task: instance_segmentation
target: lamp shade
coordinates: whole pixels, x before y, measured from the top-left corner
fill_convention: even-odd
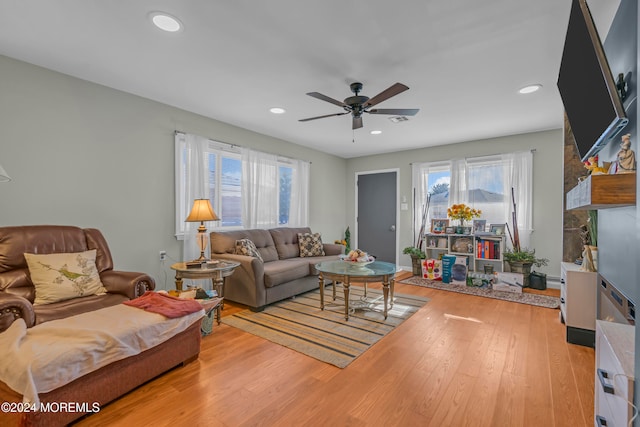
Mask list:
[[[220,219],[217,216],[213,209],[209,200],[207,199],[195,199],[192,209],[189,215],[185,221],[188,222],[216,221]]]
[[[10,177],[0,164],[0,182],[6,182],[11,181],[11,179]]]

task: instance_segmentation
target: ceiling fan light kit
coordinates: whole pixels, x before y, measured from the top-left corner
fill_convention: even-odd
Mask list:
[[[358,82],[354,82],[349,86],[354,95],[346,98],[342,102],[317,92],[309,92],[307,95],[341,107],[345,110],[344,112],[313,117],[298,120],[302,122],[324,118],[348,114],[352,114],[352,129],[358,129],[363,127],[362,113],[375,114],[382,114],[400,116],[412,116],[418,113],[419,109],[372,109],[370,108],[384,101],[409,89],[406,85],[400,83],[396,83],[378,94],[371,98],[359,94],[363,87],[362,83]]]

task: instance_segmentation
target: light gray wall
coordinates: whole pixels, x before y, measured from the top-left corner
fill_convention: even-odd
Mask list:
[[[534,232],[532,243],[540,255],[551,259],[548,274],[559,276],[562,196],[561,192],[562,142],[560,130],[512,136],[346,160],[284,141],[272,138],[152,101],[8,58],[0,55],[0,161],[14,181],[0,185],[0,225],[63,224],[100,228],[110,244],[116,268],[148,272],[157,279],[160,289],[173,287],[171,270],[158,262],[158,250],[167,250],[170,259],[181,260],[181,243],[174,238],[174,154],[173,133],[176,129],[227,142],[312,161],[310,223],[312,230],[321,232],[326,242],[341,238],[348,224],[354,233],[354,178],[356,172],[399,168],[400,194],[412,203],[410,162],[444,160],[464,156],[468,157],[535,148],[534,163]],[[399,232],[400,249],[413,243],[410,211],[400,211]],[[401,265],[410,266],[408,257],[401,256]]]
[[[174,236],[174,129],[264,151],[312,161],[311,178],[310,226],[328,241],[341,238],[346,218],[344,214],[346,160],[284,141],[272,138],[139,97],[11,59],[0,55],[0,163],[12,178],[12,182],[0,184],[0,225],[59,224],[99,228],[109,243],[117,269],[147,272],[156,278],[159,288],[173,288],[170,261],[163,266],[159,262],[158,250],[166,250],[170,258],[181,261],[182,245]]]
[[[349,159],[347,163],[347,188],[355,188],[355,173],[393,168],[399,168],[400,197],[405,197],[410,206],[409,210],[401,211],[398,223],[399,241],[399,252],[405,247],[413,245],[412,216],[413,202],[411,176],[411,163],[420,162],[448,160],[453,158],[472,157],[534,149],[533,164],[533,223],[534,231],[531,238],[531,247],[536,250],[536,255],[550,259],[549,266],[535,269],[544,272],[553,277],[559,277],[562,254],[562,206],[563,201],[562,186],[562,158],[563,148],[562,129],[503,137],[399,152],[387,154]],[[355,205],[353,197],[348,197],[347,208],[347,222],[354,234],[357,229],[355,225]],[[403,254],[400,258],[400,265],[410,267],[410,258]]]

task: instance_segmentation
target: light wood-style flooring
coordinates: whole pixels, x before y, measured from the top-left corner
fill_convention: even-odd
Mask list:
[[[106,406],[99,412],[80,421],[79,426],[115,425],[130,426],[509,426],[593,426],[594,349],[566,343],[564,326],[559,319],[559,310],[548,309],[397,283],[395,292],[428,296],[432,301],[343,370],[226,325],[215,326],[213,334],[203,338],[200,358],[189,365],[175,369]],[[228,315],[243,308],[228,302],[222,315]]]

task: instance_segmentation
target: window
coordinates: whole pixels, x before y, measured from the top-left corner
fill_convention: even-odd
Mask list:
[[[240,153],[224,145],[204,139],[189,144],[185,134],[176,134],[176,199],[176,235],[182,235],[185,230],[185,219],[189,212],[194,199],[199,198],[208,198],[215,212],[222,220],[215,226],[222,227],[240,227],[242,223],[241,200],[241,182],[242,174]],[[200,170],[206,171],[200,174]]]
[[[207,228],[248,228],[278,226],[307,226],[308,162],[284,158],[213,141],[200,136],[176,132],[176,236],[183,236],[187,228],[184,220],[188,215],[194,199],[201,198],[208,198],[221,221],[210,224]],[[243,170],[251,172],[243,181]],[[251,151],[250,155],[242,154]]]
[[[426,187],[429,198],[429,210],[427,214],[427,219],[440,219],[447,218],[447,209],[449,205],[449,191],[451,174],[450,169],[448,164],[444,165],[434,165],[425,171]]]
[[[221,220],[220,225],[223,227],[237,227],[242,225],[241,199],[241,162],[239,158],[220,155],[218,157],[221,161],[221,176],[219,181],[221,185],[219,193],[219,197],[215,198],[214,210],[221,213]],[[212,183],[210,180],[210,197],[215,194],[215,176]]]
[[[430,219],[447,218],[446,208],[455,203],[463,203],[482,211],[481,218],[486,220],[488,224],[498,224],[511,223],[511,214],[513,206],[512,191],[517,205],[518,228],[521,234],[531,233],[532,156],[531,151],[518,153],[454,160],[445,162],[413,164],[413,183],[415,194],[415,230],[419,230],[423,225],[423,209],[429,204],[424,216],[424,230],[429,232]]]
[[[472,161],[467,161],[468,181],[468,185],[467,204],[482,211],[481,219],[486,219],[487,224],[497,223],[498,224],[507,222],[508,218],[505,216],[509,211],[508,206],[504,205],[510,203],[510,194],[505,197],[505,191],[506,185],[503,161],[499,158],[489,158],[480,160]]]
[[[291,200],[291,182],[293,169],[288,166],[280,165],[278,169],[279,173],[279,204],[278,208],[279,216],[278,224],[284,226],[289,224]]]

